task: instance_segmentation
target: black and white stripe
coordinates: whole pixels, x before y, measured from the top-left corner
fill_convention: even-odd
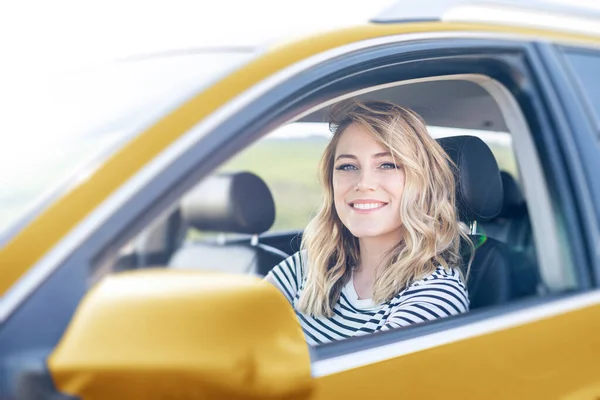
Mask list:
[[[316,345],[347,338],[395,328],[403,327],[468,311],[469,303],[467,290],[457,270],[447,270],[440,266],[430,275],[418,281],[413,282],[410,286],[396,295],[391,301],[379,305],[373,304],[368,300],[359,300],[351,281],[343,288],[340,298],[334,307],[334,316],[330,318],[321,317],[317,318],[295,311],[309,344]],[[273,268],[269,275],[295,309],[303,288],[305,277],[304,253],[297,252]]]

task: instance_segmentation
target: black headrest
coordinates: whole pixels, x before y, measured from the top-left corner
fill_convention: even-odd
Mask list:
[[[467,222],[488,220],[498,215],[502,208],[503,202],[503,189],[499,168],[493,154],[485,142],[474,136],[454,136],[437,139],[437,141],[456,165],[455,173],[457,205],[461,221]]]
[[[504,204],[499,217],[506,218],[513,218],[522,215],[526,210],[526,203],[518,184],[512,175],[505,171],[501,171],[501,177],[503,185],[504,195]]]
[[[235,233],[258,234],[265,232],[272,226],[275,218],[275,205],[270,190],[262,179],[252,173],[243,172],[215,175],[206,179],[182,199],[180,207],[183,221],[200,230]]]

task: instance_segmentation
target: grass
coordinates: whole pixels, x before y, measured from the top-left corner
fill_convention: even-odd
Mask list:
[[[276,231],[299,229],[305,227],[320,205],[321,197],[321,191],[317,175],[317,165],[328,141],[327,138],[312,137],[304,139],[276,139],[264,140],[247,149],[221,168],[220,171],[247,171],[252,172],[261,177],[268,185],[273,195],[276,206],[276,220],[271,230]],[[507,170],[517,178],[517,170],[513,152],[511,148],[489,144],[495,156],[501,169]]]
[[[261,177],[268,185],[273,195],[276,206],[276,219],[272,230],[278,231],[304,228],[318,208],[321,201],[321,191],[317,175],[317,165],[328,141],[326,137],[315,137],[292,139],[268,139],[260,141],[240,154],[222,167],[220,171],[250,171]],[[49,184],[55,182],[47,176],[62,176],[87,154],[91,152],[89,147],[99,145],[94,142],[85,148],[77,147],[78,154],[63,154],[58,161],[48,162],[48,167],[38,171],[30,176],[21,180],[12,178],[13,186],[9,183],[5,193],[0,196],[0,230],[22,212],[28,201],[34,198]],[[517,178],[517,170],[512,148],[490,145],[501,168],[510,172]]]
[[[271,230],[279,230],[298,229],[304,227],[317,210],[321,200],[321,191],[318,180],[317,171],[317,164],[329,139],[313,137],[306,139],[281,139],[263,140],[246,150],[221,168],[220,171],[247,171],[252,172],[261,177],[268,185],[273,195],[276,206],[276,220]]]
[[[320,189],[317,176],[317,165],[328,141],[326,138],[312,137],[303,139],[275,139],[263,140],[247,149],[221,168],[220,171],[250,171],[261,177],[268,185],[273,195],[277,209],[277,215],[273,230],[297,229],[305,226],[320,204]],[[2,186],[7,190],[0,195],[0,232],[26,209],[29,201],[33,200],[49,186],[56,183],[56,178],[63,178],[87,155],[92,152],[90,148],[99,144],[94,142],[84,147],[77,147],[77,154],[66,154],[47,161],[45,167],[26,177],[13,177]]]

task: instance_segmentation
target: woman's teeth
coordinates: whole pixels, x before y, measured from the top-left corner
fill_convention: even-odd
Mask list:
[[[380,208],[384,206],[386,204],[384,203],[362,203],[360,204],[352,204],[352,207],[357,209],[366,210]]]

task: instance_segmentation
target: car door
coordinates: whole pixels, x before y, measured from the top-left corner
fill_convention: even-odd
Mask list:
[[[590,330],[597,326],[599,293],[591,287],[597,263],[598,213],[594,194],[599,184],[589,168],[597,168],[597,132],[590,128],[598,120],[583,114],[596,106],[588,100],[595,92],[586,85],[587,96],[576,95],[581,89],[565,78],[565,62],[544,45],[523,44],[523,56],[532,68],[520,77],[528,80],[528,95],[512,90],[532,131],[553,195],[562,205],[552,205],[561,220],[556,227],[569,247],[569,258],[578,265],[572,271],[579,283],[571,290],[539,297],[528,303],[515,303],[484,311],[473,312],[467,317],[372,337],[323,346],[316,349],[313,358],[313,374],[318,380],[317,398],[332,398],[340,395],[355,398],[367,398],[371,396],[394,396],[410,398],[436,398],[441,396],[467,398],[592,398],[600,394],[600,384],[594,371],[597,343]],[[531,166],[521,160],[521,172],[529,174]],[[575,82],[586,81],[585,71],[579,70]],[[586,220],[573,232],[576,218]],[[592,61],[587,59],[588,79]],[[515,146],[525,146],[522,141]]]

